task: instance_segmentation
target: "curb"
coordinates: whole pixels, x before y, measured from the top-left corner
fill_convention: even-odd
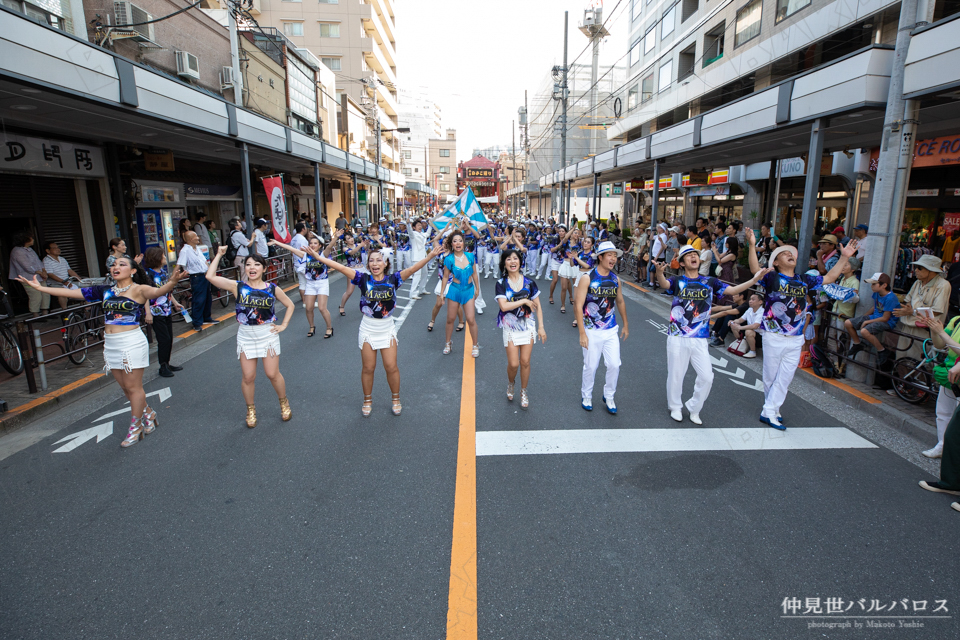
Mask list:
[[[112,376],[101,372],[91,374],[58,389],[38,393],[36,397],[23,405],[0,415],[0,436],[9,434],[27,425],[34,420],[57,410],[114,383]],[[187,329],[185,337],[174,337],[171,353],[175,353],[229,327],[236,325],[222,320],[235,314],[231,312],[217,317],[221,322],[200,332],[195,332]],[[157,345],[155,340],[150,344],[151,368],[144,375],[144,384],[158,377],[156,362]],[[292,300],[299,303],[299,291],[290,295]],[[283,287],[284,291],[290,291],[298,286],[294,284]]]
[[[938,437],[935,426],[923,422],[882,401],[859,393],[840,382],[823,380],[808,369],[800,369],[809,375],[796,377],[801,383],[812,387],[851,407],[876,419],[909,437],[927,445],[932,438]],[[669,310],[669,298],[641,287],[635,283],[622,281],[632,288],[651,306],[661,307],[665,313]]]

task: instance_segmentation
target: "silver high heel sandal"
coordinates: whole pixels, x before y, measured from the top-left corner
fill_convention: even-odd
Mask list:
[[[508,401],[512,401],[514,398],[514,392],[515,384],[513,383],[509,383],[507,387],[507,391],[506,393]]]

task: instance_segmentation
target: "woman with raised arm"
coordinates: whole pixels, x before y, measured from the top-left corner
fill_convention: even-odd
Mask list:
[[[356,242],[356,237],[349,231],[341,230],[343,239],[343,251],[345,258],[347,267],[363,271],[365,262],[364,257],[364,249],[363,245]],[[345,306],[355,289],[355,285],[348,281],[345,293],[343,295],[338,309],[340,316],[345,316]]]
[[[591,237],[585,237],[582,241],[581,249],[576,254],[572,254],[572,260],[578,268],[579,272],[573,284],[573,291],[575,291],[580,280],[584,275],[588,275],[596,265],[596,255],[593,253],[595,240]],[[577,328],[577,321],[575,318],[571,325]],[[573,300],[573,292],[571,292],[571,300]]]
[[[343,230],[338,230],[331,241],[324,249],[321,244],[321,238],[311,232],[307,232],[312,236],[308,244],[302,250],[271,239],[268,243],[288,250],[299,258],[305,258],[304,266],[305,288],[303,292],[303,300],[305,312],[309,325],[307,337],[315,336],[314,313],[315,302],[326,325],[326,330],[324,338],[331,338],[334,332],[330,314],[327,308],[327,304],[329,293],[329,282],[327,266],[319,261],[321,250],[324,256],[328,257],[337,239],[343,234]]]
[[[465,241],[463,232],[458,228],[447,237],[445,244],[448,256],[444,257],[442,282],[449,282],[444,296],[447,302],[446,339],[443,355],[450,354],[452,349],[452,336],[455,320],[461,307],[463,307],[473,343],[472,354],[474,358],[479,357],[478,331],[475,315],[475,299],[480,287],[473,254],[465,251]]]
[[[388,275],[389,263],[378,250],[368,254],[366,270],[362,271],[345,266],[321,255],[319,261],[344,274],[348,280],[360,288],[361,293],[360,308],[362,315],[359,331],[359,346],[361,350],[362,368],[361,380],[364,398],[361,413],[366,418],[372,413],[372,390],[377,359],[379,351],[392,393],[392,411],[394,415],[400,415],[402,408],[399,395],[400,389],[400,377],[397,362],[397,335],[392,313],[396,305],[397,291],[406,279],[425,266],[440,252],[439,244],[429,254],[407,269]]]
[[[279,334],[287,328],[294,312],[294,305],[284,291],[273,283],[265,282],[263,278],[267,267],[266,259],[258,255],[247,256],[244,265],[245,281],[235,281],[216,275],[219,263],[226,251],[227,246],[221,246],[208,268],[206,279],[216,287],[234,294],[236,301],[236,317],[240,325],[237,335],[237,355],[241,365],[242,375],[241,389],[247,407],[246,424],[249,428],[257,427],[258,421],[255,404],[255,385],[257,374],[257,361],[262,359],[264,371],[277,393],[281,410],[281,418],[284,422],[292,419],[292,411],[286,395],[285,381],[279,369],[279,357],[281,352]],[[286,309],[283,322],[276,326],[275,302],[280,301]]]
[[[558,273],[561,280],[561,313],[566,313],[565,306],[566,295],[569,295],[570,301],[574,303],[574,293],[573,282],[579,279],[580,273],[579,265],[574,263],[574,258],[581,250],[580,230],[574,226],[565,236],[564,240],[557,249],[557,255],[561,257],[563,261]]]
[[[120,445],[125,448],[135,444],[147,434],[152,433],[158,424],[157,413],[148,406],[142,382],[144,369],[149,365],[149,344],[139,325],[144,305],[171,292],[177,282],[185,276],[178,266],[166,283],[159,287],[134,283],[134,276],[145,283],[147,278],[137,262],[126,256],[115,257],[110,270],[113,286],[100,285],[78,289],[58,289],[42,286],[35,275],[31,281],[19,276],[18,281],[41,292],[91,302],[101,302],[105,325],[104,354],[104,370],[111,372],[123,391],[131,406],[131,420],[127,435]]]
[[[513,401],[516,375],[519,368],[521,380],[521,408],[525,409],[530,405],[527,392],[530,370],[530,359],[533,347],[538,336],[542,342],[546,341],[542,312],[539,299],[540,292],[534,280],[526,277],[521,273],[521,258],[519,250],[507,249],[501,256],[501,271],[504,275],[496,284],[496,298],[500,308],[496,325],[503,330],[503,340],[508,362],[507,371],[508,380],[507,397],[508,401]],[[536,326],[532,316],[536,312]]]

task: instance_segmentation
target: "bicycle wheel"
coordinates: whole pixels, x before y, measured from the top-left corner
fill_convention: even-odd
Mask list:
[[[912,404],[919,404],[925,401],[929,395],[929,390],[933,382],[932,375],[921,367],[921,363],[917,360],[912,358],[900,358],[895,362],[893,370],[893,386],[898,396],[905,401]]]
[[[82,364],[86,358],[86,351],[75,354],[73,345],[77,342],[78,337],[86,333],[89,322],[81,312],[74,312],[68,315],[65,329],[64,344],[68,353],[68,359],[76,365]]]
[[[85,331],[81,331],[72,336],[68,335],[68,342],[66,346],[68,351],[68,357],[71,362],[76,365],[81,365],[87,359],[87,349],[89,342],[90,333]]]
[[[8,326],[0,324],[0,363],[11,375],[17,375],[23,371],[24,364],[21,350],[17,340],[16,336]]]

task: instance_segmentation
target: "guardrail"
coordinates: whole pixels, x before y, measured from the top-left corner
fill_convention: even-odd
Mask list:
[[[17,323],[17,334],[24,362],[24,372],[30,394],[48,390],[46,366],[67,357],[76,365],[82,364],[89,349],[104,344],[104,325],[100,302],[69,305],[66,309],[34,318],[25,319]],[[268,265],[264,280],[271,282],[281,282],[295,277],[290,253],[284,252],[268,259]],[[174,288],[173,295],[185,300],[191,298],[189,281],[183,280]],[[218,270],[217,275],[238,279],[239,268],[232,265]],[[213,301],[222,301],[225,307],[230,297],[229,292],[218,290]],[[148,341],[152,343],[152,328],[141,319],[141,329],[145,329]],[[43,351],[50,347],[55,347],[62,352],[48,359]],[[52,321],[60,324],[51,328],[40,328],[40,325]],[[40,383],[38,388],[37,377]]]

